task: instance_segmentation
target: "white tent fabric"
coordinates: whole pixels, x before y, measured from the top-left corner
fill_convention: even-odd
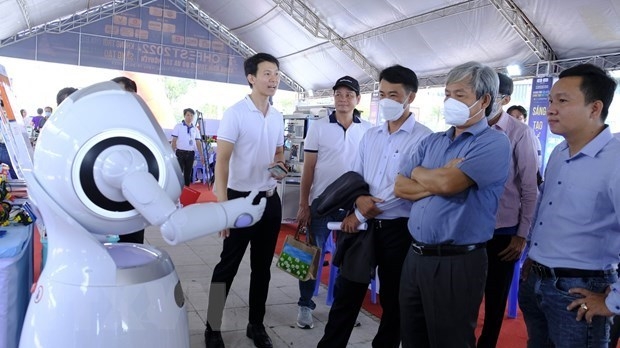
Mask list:
[[[585,57],[612,55],[620,57],[620,0],[429,0],[423,1],[395,0],[195,0],[187,1],[229,29],[231,33],[257,52],[269,52],[280,59],[282,70],[306,90],[329,89],[336,79],[349,74],[364,83],[373,83],[379,70],[393,64],[401,64],[411,68],[422,78],[446,74],[455,65],[474,59],[498,69],[512,64],[533,65],[542,61],[575,59]],[[0,11],[4,20],[0,22],[0,40],[34,27],[107,3],[103,0],[0,0]],[[526,41],[527,36],[531,44],[540,39],[548,44],[550,57],[541,57],[532,50]],[[517,9],[506,15],[497,8],[510,8]],[[139,0],[140,5],[148,6],[149,0]],[[617,68],[619,58],[611,66]],[[358,56],[351,54],[351,50],[359,52]]]

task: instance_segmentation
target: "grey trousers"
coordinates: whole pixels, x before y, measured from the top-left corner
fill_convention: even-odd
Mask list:
[[[466,254],[451,256],[422,256],[417,254],[410,248],[402,270],[399,298],[401,317],[402,348],[414,348],[435,347],[439,348],[464,347],[475,347],[476,343],[475,332],[479,308],[482,300],[487,274],[487,262],[486,248],[478,249]]]

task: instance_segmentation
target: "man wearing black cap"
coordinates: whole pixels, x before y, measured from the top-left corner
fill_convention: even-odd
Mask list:
[[[513,90],[513,80],[505,74],[499,73],[499,94],[495,99],[492,111],[488,117],[488,122],[491,127],[506,134],[511,144],[511,157],[509,173],[499,204],[493,238],[487,242],[488,271],[484,295],[485,303],[485,312],[483,328],[476,347],[495,347],[498,339],[503,320],[507,298],[513,276],[514,266],[523,252],[535,209],[538,191],[537,186],[537,174],[538,170],[537,155],[533,145],[535,136],[532,130],[525,124],[503,111],[502,107],[510,102],[510,97]]]
[[[314,244],[322,248],[330,232],[326,226],[329,221],[340,221],[344,220],[344,214],[340,213],[319,217],[312,203],[324,190],[331,183],[347,171],[351,171],[358,152],[359,143],[363,135],[370,126],[368,122],[361,120],[359,112],[355,108],[360,100],[360,90],[358,81],[350,76],[343,76],[333,85],[335,111],[328,117],[316,121],[308,131],[304,145],[304,164],[301,181],[300,192],[300,199],[297,219],[299,226],[308,226],[308,235]],[[315,280],[299,281],[300,294],[297,324],[300,328],[307,329],[313,328],[312,311],[316,306],[312,299],[316,283]]]

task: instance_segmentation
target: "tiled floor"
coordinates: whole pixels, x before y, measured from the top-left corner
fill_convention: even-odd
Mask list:
[[[189,322],[191,348],[201,348],[205,346],[204,333],[208,291],[213,268],[218,263],[223,241],[215,234],[175,246],[170,246],[162,239],[158,229],[150,227],[146,231],[146,242],[167,251],[174,263],[185,293]],[[325,303],[326,289],[323,285],[318,297],[314,299],[318,308],[313,312],[315,327],[311,330],[301,330],[295,325],[299,292],[297,280],[276,268],[274,258],[265,322],[265,326],[276,348],[287,347],[315,347],[322,335],[329,311],[329,307]],[[246,252],[232,287],[226,305],[223,321],[222,333],[226,346],[230,348],[254,347],[253,342],[244,335],[248,316],[249,258]],[[378,318],[362,310],[358,318],[362,326],[354,328],[348,347],[369,347],[378,327]]]

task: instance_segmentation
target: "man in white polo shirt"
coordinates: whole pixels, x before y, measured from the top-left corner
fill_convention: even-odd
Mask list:
[[[193,120],[195,112],[192,108],[183,109],[184,120],[175,126],[172,132],[172,140],[171,145],[176,155],[184,177],[184,185],[189,186],[191,181],[195,156],[195,149],[198,149],[200,158],[203,164],[205,161],[200,134],[194,125]]]
[[[261,219],[251,227],[226,230],[219,232],[224,239],[220,262],[214,268],[209,295],[205,339],[207,348],[225,347],[220,331],[225,301],[247,247],[251,243],[251,270],[249,292],[249,323],[245,334],[253,340],[256,347],[272,347],[272,343],[266,332],[263,322],[270,278],[270,269],[280,228],[282,212],[280,199],[276,191],[276,180],[286,176],[283,149],[284,135],[282,114],[270,105],[270,98],[275,94],[280,80],[278,59],[266,53],[259,53],[246,59],[244,66],[247,79],[252,90],[248,96],[225,111],[218,130],[215,188],[218,202],[248,196],[251,190],[260,190],[255,202],[263,197],[267,199],[266,209]],[[269,168],[279,167],[282,174],[272,174]]]
[[[334,94],[335,111],[327,117],[314,122],[308,131],[304,145],[304,164],[301,181],[300,192],[300,200],[297,218],[298,224],[302,226],[308,226],[308,234],[314,244],[322,248],[329,233],[326,224],[330,221],[342,221],[344,217],[344,212],[337,212],[327,216],[319,217],[316,211],[316,207],[311,207],[311,203],[324,191],[326,187],[343,174],[353,169],[353,165],[357,154],[359,143],[363,135],[370,127],[370,123],[361,120],[359,112],[355,108],[360,100],[360,88],[357,80],[349,76],[344,76],[337,80],[333,88]],[[299,281],[300,294],[297,324],[300,328],[307,329],[313,328],[312,310],[317,306],[312,300],[316,282],[315,280]]]

